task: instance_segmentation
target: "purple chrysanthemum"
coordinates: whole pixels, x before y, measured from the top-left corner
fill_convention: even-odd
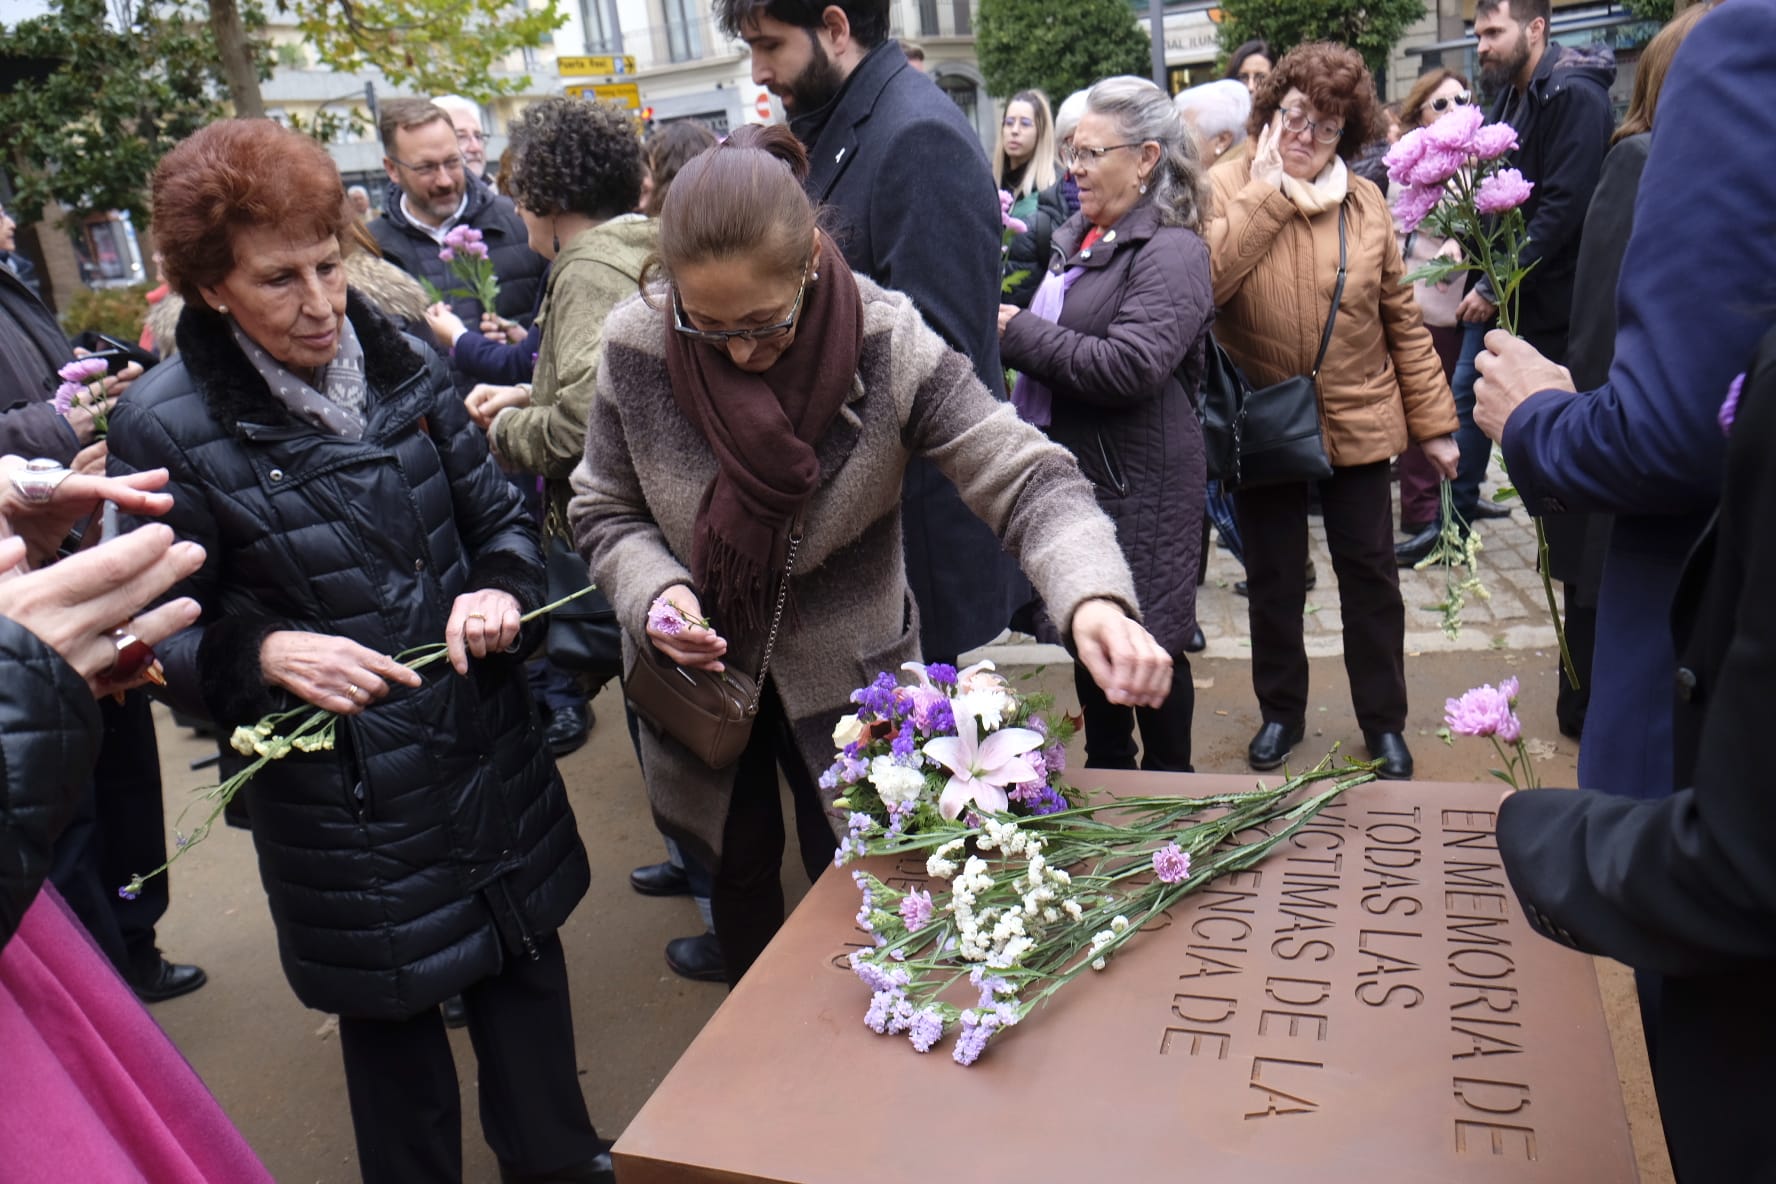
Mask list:
[[[1154,852],[1152,860],[1156,875],[1163,882],[1170,884],[1180,883],[1189,877],[1191,868],[1190,855],[1182,850],[1176,843],[1172,842]]]

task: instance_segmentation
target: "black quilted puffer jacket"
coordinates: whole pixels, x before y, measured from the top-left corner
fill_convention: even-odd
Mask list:
[[[111,419],[110,464],[113,474],[165,466],[175,506],[162,520],[209,551],[202,570],[168,595],[192,595],[204,606],[200,623],[160,646],[174,700],[229,729],[298,703],[260,677],[259,644],[273,630],[296,629],[344,636],[386,654],[441,640],[454,598],[478,587],[508,590],[528,610],[541,602],[543,573],[538,541],[516,491],[496,467],[435,355],[404,336],[353,294],[347,311],[364,349],[370,395],[363,441],[327,435],[291,417],[244,358],[222,319],[205,306],[187,307],[178,326],[179,355],[133,386]],[[292,754],[259,771],[247,789],[255,843],[287,977],[300,1000],[311,1007],[369,1019],[410,1017],[489,975],[564,922],[590,882],[584,849],[516,655],[476,660],[463,678],[442,661],[424,670],[424,686],[394,692],[357,716],[340,719],[335,750]]]
[[[70,820],[91,773],[100,735],[100,716],[88,685],[55,652],[19,624],[0,616],[0,948],[12,937],[47,875],[52,843]]]

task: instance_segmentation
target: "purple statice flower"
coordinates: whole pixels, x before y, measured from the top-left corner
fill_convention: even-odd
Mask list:
[[[674,637],[683,632],[685,624],[683,614],[675,604],[663,597],[654,600],[650,606],[647,618],[647,625],[650,630],[664,637]]]
[[[117,895],[121,898],[127,900],[134,900],[138,898],[140,894],[130,886],[124,886],[117,889]]]
[[[834,790],[838,788],[839,765],[835,763],[819,776],[818,783],[819,787],[826,790]]]
[[[916,1012],[909,1027],[909,1039],[916,1051],[920,1053],[926,1053],[942,1038],[944,1026],[942,1017],[935,1009],[928,1007]]]
[[[848,960],[853,971],[872,992],[891,991],[896,985],[892,978],[879,967],[869,960],[869,951],[861,950],[853,951]]]
[[[1046,719],[1038,715],[1032,715],[1023,725],[1045,738],[1049,737],[1049,726]]]
[[[1065,772],[1067,768],[1067,761],[1065,748],[1057,744],[1044,749],[1041,754],[1044,765],[1050,774],[1059,774]]]
[[[917,694],[913,703],[912,718],[915,725],[920,731],[929,736],[953,735],[956,730],[951,700],[941,693]]]
[[[1717,419],[1724,436],[1729,433],[1736,417],[1738,404],[1747,375],[1743,372],[1733,379],[1728,388],[1726,397],[1719,410]]]
[[[879,1034],[886,1034],[898,1002],[904,1002],[904,992],[895,989],[875,991],[865,1015],[864,1024]]]
[[[1039,794],[1027,807],[1031,816],[1041,816],[1060,812],[1069,808],[1067,801],[1060,793],[1051,787],[1044,786]]]
[[[851,756],[841,757],[841,765],[840,780],[845,784],[853,784],[866,776],[869,769],[869,763],[857,757]]]
[[[1001,977],[987,974],[984,968],[977,966],[970,971],[969,978],[970,982],[980,992],[979,1007],[983,1010],[989,1010],[997,1007],[997,995],[1002,994],[1010,994],[1013,989],[1009,981]]]
[[[899,905],[899,915],[910,932],[916,932],[930,923],[935,913],[934,903],[928,891],[916,891],[905,895]]]
[[[1188,878],[1191,870],[1191,862],[1190,855],[1179,847],[1176,842],[1172,842],[1154,851],[1152,858],[1153,868],[1159,880],[1168,884],[1177,884]]]
[[[58,371],[58,377],[65,382],[80,385],[102,379],[107,373],[108,365],[105,360],[97,358],[81,358],[63,365]]]
[[[926,675],[933,684],[941,686],[954,686],[958,678],[958,672],[955,666],[945,663],[934,663],[926,667]]]
[[[852,693],[850,701],[883,720],[894,718],[895,712],[897,683],[893,675],[882,671],[869,685]]]
[[[914,724],[909,721],[903,725],[900,731],[896,734],[891,743],[891,751],[895,756],[904,758],[913,756],[916,750],[917,742],[917,737]]]
[[[967,1066],[973,1064],[984,1050],[991,1035],[1000,1025],[998,1016],[991,1012],[981,1014],[971,1009],[961,1013],[961,1028],[952,1055],[957,1064]]]

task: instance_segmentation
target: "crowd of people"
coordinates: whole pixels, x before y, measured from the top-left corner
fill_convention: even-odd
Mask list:
[[[1246,749],[1252,770],[1282,767],[1306,731],[1309,517],[1321,517],[1340,598],[1345,669],[1366,755],[1382,778],[1412,777],[1400,569],[1476,518],[1495,440],[1527,509],[1547,524],[1579,678],[1562,682],[1560,727],[1582,740],[1578,791],[1525,791],[1501,805],[1498,841],[1528,919],[1550,939],[1634,964],[1667,1134],[1684,1181],[1760,1179],[1776,1167],[1751,1118],[1768,1098],[1758,1002],[1776,931],[1775,815],[1758,794],[1759,700],[1772,686],[1763,509],[1776,510],[1776,179],[1753,165],[1775,76],[1776,0],[1689,5],[1644,50],[1626,119],[1613,123],[1609,54],[1555,42],[1547,0],[1478,0],[1478,82],[1438,65],[1390,109],[1354,48],[1244,44],[1221,79],[1172,96],[1144,78],[1110,77],[1056,104],[1035,88],[1010,95],[993,152],[889,33],[887,0],[714,0],[713,13],[789,117],[723,138],[685,121],[640,138],[626,113],[567,98],[529,106],[492,170],[474,104],[395,98],[379,111],[388,187],[376,216],[315,141],[266,121],[218,121],[163,158],[151,193],[162,280],[143,344],[61,408],[38,382],[75,357],[0,222],[0,357],[18,385],[0,410],[0,731],[0,1028],[34,1076],[0,1085],[0,1129],[19,1132],[84,1090],[112,1100],[87,1112],[92,1179],[118,1161],[158,1180],[269,1178],[140,1007],[205,985],[155,944],[167,878],[121,900],[114,885],[166,858],[148,695],[224,734],[304,704],[338,716],[333,743],[261,769],[230,819],[250,828],[286,978],[303,1004],[335,1014],[365,1181],[460,1180],[461,1104],[446,1025],[466,1026],[477,1057],[482,1128],[507,1181],[610,1181],[612,1165],[580,1091],[561,929],[592,875],[556,759],[584,741],[598,687],[648,664],[759,675],[756,722],[738,755],[718,763],[631,708],[625,720],[667,858],[629,874],[637,892],[694,896],[706,931],[668,943],[667,964],[681,976],[737,985],[783,923],[784,783],[801,867],[812,880],[833,860],[832,796],[816,780],[852,691],[879,670],[955,658],[1015,626],[1070,648],[1087,768],[1191,772],[1198,589],[1212,535],[1245,566],[1258,729]],[[1394,216],[1378,145],[1478,102],[1516,131],[1531,260],[1514,337],[1485,281],[1410,282],[1415,268],[1476,247]],[[1211,480],[1201,390],[1218,350],[1258,388],[1311,374],[1326,476],[1270,485]],[[561,566],[608,602],[608,654],[594,663],[543,646],[542,606]],[[112,1064],[39,1040],[46,966],[55,1014],[102,1013],[89,1038],[142,1050]],[[453,289],[451,253],[471,242],[499,282],[493,303]],[[67,1140],[23,1140],[25,1162],[66,1169]],[[417,673],[396,656],[442,637],[449,662]]]

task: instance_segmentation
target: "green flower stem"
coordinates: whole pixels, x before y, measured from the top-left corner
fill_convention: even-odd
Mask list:
[[[213,825],[243,786],[270,761],[280,759],[298,746],[294,742],[336,727],[338,716],[324,708],[304,706],[268,714],[252,730],[262,738],[266,749],[242,770],[217,785],[200,788],[175,819],[176,846],[165,862],[150,871],[133,876],[120,892],[130,895],[139,894],[146,881],[164,872],[189,849],[208,836]],[[418,671],[446,657],[445,643],[430,643],[405,650],[395,658],[409,669]],[[178,826],[197,801],[209,801],[213,807],[188,838],[179,834]],[[521,616],[520,624],[527,623],[593,591],[592,585]],[[278,731],[289,720],[299,717],[299,721],[289,734]],[[332,748],[330,733],[323,747]]]
[[[1550,616],[1555,630],[1561,663],[1570,684],[1575,691],[1582,688],[1570,650],[1562,616],[1556,600],[1550,568],[1549,546],[1544,525],[1540,517],[1535,517],[1534,522],[1537,545],[1538,564],[1542,585]]]

